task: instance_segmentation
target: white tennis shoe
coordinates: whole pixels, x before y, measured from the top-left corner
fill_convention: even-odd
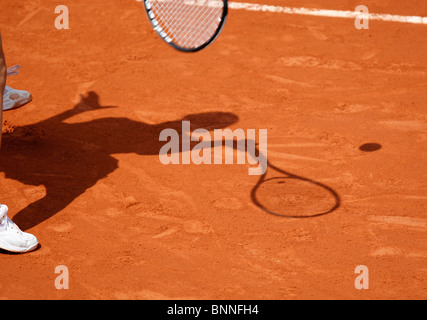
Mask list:
[[[28,252],[33,250],[37,247],[38,243],[37,238],[33,235],[28,233],[22,232],[16,224],[7,216],[8,208],[6,205],[0,205],[0,248],[11,252],[22,253]]]
[[[32,101],[32,96],[29,92],[22,90],[17,90],[12,88],[6,85],[3,97],[3,110],[5,111],[15,109],[23,106],[28,103]],[[12,67],[7,70],[7,76],[15,75],[19,73],[18,69],[22,68],[18,65]]]

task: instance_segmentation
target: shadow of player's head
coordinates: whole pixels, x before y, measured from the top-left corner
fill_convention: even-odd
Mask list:
[[[190,130],[193,131],[200,128],[205,129],[209,131],[216,129],[221,129],[232,125],[238,122],[239,119],[237,115],[227,112],[206,112],[204,113],[190,114],[181,119],[184,121],[190,121]]]

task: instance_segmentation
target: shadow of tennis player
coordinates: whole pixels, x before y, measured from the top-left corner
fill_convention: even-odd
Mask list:
[[[34,227],[68,206],[71,202],[95,184],[118,168],[118,161],[111,155],[125,153],[135,153],[141,155],[158,155],[160,149],[165,142],[159,141],[160,132],[164,129],[174,129],[181,135],[182,120],[188,120],[191,124],[191,130],[198,128],[214,129],[226,127],[238,121],[236,114],[221,112],[212,112],[188,115],[182,119],[153,125],[124,118],[103,118],[81,123],[66,123],[65,121],[81,113],[106,108],[115,108],[111,106],[100,106],[98,94],[90,92],[72,109],[35,124],[16,128],[9,128],[10,132],[5,134],[0,155],[0,171],[5,172],[7,178],[13,179],[28,185],[45,186],[46,190],[45,196],[39,200],[29,205],[14,216],[13,220],[24,230]]]
[[[190,131],[200,128],[211,130],[224,128],[238,122],[236,114],[223,112],[212,112],[188,115],[181,119],[153,125],[124,118],[103,118],[81,123],[65,123],[66,120],[84,112],[115,107],[111,106],[100,106],[98,94],[90,91],[74,108],[35,124],[16,128],[5,128],[10,131],[5,134],[2,149],[0,153],[0,171],[5,172],[7,178],[13,179],[28,185],[38,186],[43,185],[46,190],[45,196],[39,200],[30,204],[15,215],[12,219],[25,231],[48,219],[65,208],[75,199],[118,168],[118,161],[112,154],[133,153],[141,155],[159,155],[160,148],[166,143],[159,141],[160,132],[166,129],[174,129],[182,137],[182,121],[187,120],[191,123]],[[304,213],[305,217],[327,214],[337,209],[340,202],[338,194],[331,188],[315,181],[288,173],[274,166],[269,161],[264,161],[268,169],[271,169],[287,177],[278,182],[297,181],[303,185],[295,192],[302,195],[312,186],[316,187],[315,194],[326,193],[325,197],[329,199],[326,209],[314,215],[310,212]],[[253,203],[264,211],[278,216],[289,217],[289,215],[270,208],[263,203],[262,195],[263,184],[269,187],[272,180],[266,178],[268,170],[260,177],[251,194]],[[246,148],[239,150],[235,140],[232,148],[242,152],[249,152]],[[252,157],[264,157],[255,147],[255,154],[251,154]],[[245,146],[256,142],[245,139]],[[199,142],[192,142],[189,149],[191,149]],[[307,200],[317,206],[316,201]],[[278,186],[273,185],[273,192]]]

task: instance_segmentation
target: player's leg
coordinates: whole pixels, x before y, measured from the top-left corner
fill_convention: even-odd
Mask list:
[[[35,249],[38,245],[38,241],[36,237],[30,234],[21,231],[17,226],[8,216],[8,206],[0,204],[0,248],[6,250],[14,252],[27,252]],[[4,56],[1,43],[1,34],[0,36],[0,107],[3,103],[3,92],[5,87],[6,77],[6,68]],[[0,130],[1,130],[2,118],[2,108],[0,108]],[[0,140],[1,138],[1,131],[0,132]]]
[[[1,105],[0,112],[0,146],[1,144],[1,130],[3,121],[2,117],[3,107],[2,109],[3,103],[3,96],[5,87],[6,79],[6,65],[3,51],[2,46],[1,33],[0,36],[0,107]]]
[[[9,110],[19,108],[32,101],[32,97],[30,93],[26,91],[22,90],[17,90],[10,87],[6,85],[6,79],[7,75],[13,75],[18,73],[19,65],[13,67],[8,70],[5,63],[4,54],[1,45],[1,35],[0,38],[0,108],[0,121],[1,119],[1,112],[4,110]]]

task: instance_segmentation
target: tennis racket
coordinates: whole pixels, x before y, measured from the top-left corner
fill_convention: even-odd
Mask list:
[[[185,52],[195,52],[204,49],[215,40],[220,33],[224,25],[227,15],[227,0],[144,0],[143,2],[150,21],[154,29],[164,41],[176,49]]]
[[[267,169],[252,190],[251,195],[252,200],[256,206],[266,212],[277,216],[291,218],[306,218],[322,216],[332,212],[338,208],[340,204],[340,197],[333,189],[326,185],[285,171],[267,162]]]

